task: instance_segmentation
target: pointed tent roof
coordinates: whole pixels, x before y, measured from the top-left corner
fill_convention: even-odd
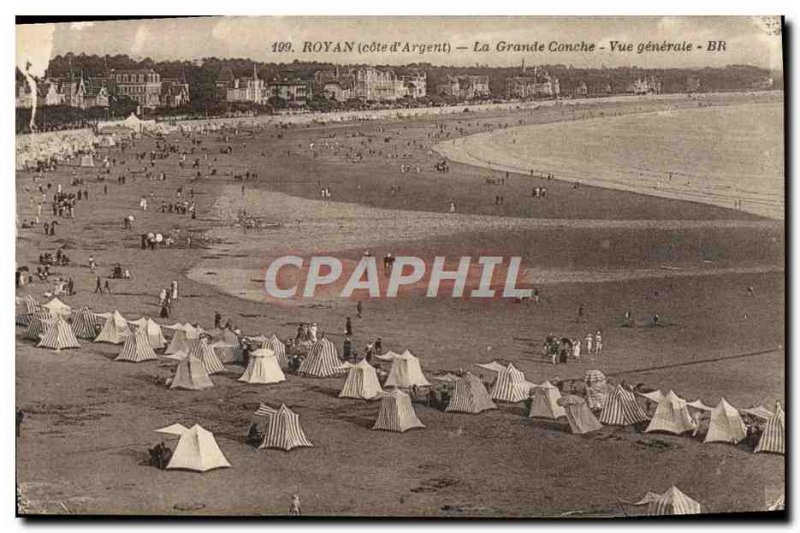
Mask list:
[[[201,390],[213,387],[213,383],[208,374],[202,361],[197,357],[193,355],[188,355],[180,360],[176,368],[170,388],[171,389]]]
[[[280,366],[284,368],[288,366],[288,360],[286,354],[286,346],[274,333],[270,338],[263,342],[262,347],[273,351],[277,359]]]
[[[127,320],[116,310],[112,313],[105,313],[97,315],[107,319],[101,331],[93,342],[105,342],[115,344],[120,344],[124,342],[125,338],[132,333],[130,329]]]
[[[369,400],[378,398],[382,390],[375,368],[370,365],[365,359],[352,366],[349,371],[343,387],[339,395],[340,398],[351,398]]]
[[[586,397],[587,403],[590,409],[602,409],[605,405],[607,399],[613,388],[607,382],[606,375],[601,371],[596,369],[586,371],[584,377],[586,384]]]
[[[481,364],[480,363],[476,365],[485,369],[496,372],[502,372],[506,367],[496,361],[492,361],[491,363]]]
[[[199,330],[190,324],[189,323],[183,324],[179,323],[171,326],[163,326],[174,331],[173,336],[164,353],[168,355],[179,353],[188,353],[190,346],[190,341],[199,338],[200,334]]]
[[[648,504],[648,515],[654,516],[671,515],[701,514],[701,507],[699,503],[686,495],[675,486],[669,489],[656,500],[652,501]]]
[[[525,378],[524,374],[513,366],[512,362],[508,366],[499,371],[491,392],[491,399],[497,401],[513,403],[519,402],[525,400],[529,395],[531,385]]]
[[[679,434],[695,429],[695,423],[688,412],[688,409],[685,401],[676,395],[673,391],[669,391],[662,401],[658,403],[658,405],[652,419],[645,432],[660,431]]]
[[[564,395],[558,401],[559,405],[565,408],[566,416],[571,430],[573,434],[582,434],[601,429],[602,425],[597,419],[588,407],[587,403],[582,397],[574,395]]]
[[[61,301],[58,297],[55,297],[48,302],[41,305],[49,311],[51,315],[55,316],[57,315],[66,318],[71,315],[71,307]]]
[[[178,423],[176,423],[169,426],[155,430],[156,432],[171,435],[180,436],[189,429]]]
[[[662,401],[665,396],[663,392],[659,390],[644,393],[642,392],[637,392],[637,394],[651,401],[658,403]]]
[[[336,349],[332,342],[324,338],[314,344],[305,359],[304,358],[297,373],[315,377],[328,377],[336,375],[340,372],[335,369],[341,364]]]
[[[703,403],[701,399],[699,399],[692,402],[687,402],[687,407],[703,411],[707,411],[709,412],[715,409]]]
[[[382,361],[388,362],[392,362],[399,354],[390,350],[383,354],[378,354],[374,357]]]
[[[81,348],[78,342],[69,326],[60,314],[55,320],[50,323],[37,346],[54,349],[58,351],[70,348]]]
[[[562,417],[566,417],[566,412],[564,408],[557,403],[561,396],[560,391],[548,381],[546,381],[540,385],[534,387],[534,395],[531,404],[530,412],[528,416],[532,418],[536,417],[540,418],[555,419]]]
[[[731,406],[723,397],[717,406],[712,409],[710,418],[708,431],[704,440],[705,443],[714,442],[723,442],[732,444],[736,444],[741,441],[746,437],[746,429],[743,421],[737,409]]]
[[[147,335],[145,329],[138,329],[135,334],[128,335],[125,341],[121,351],[115,359],[117,361],[131,362],[136,363],[151,360],[157,360],[157,357],[151,346]]]
[[[766,408],[762,406],[755,407],[741,410],[743,412],[752,416],[765,420],[769,420],[774,414],[773,412]]]
[[[158,349],[163,348],[166,344],[166,340],[162,332],[160,325],[149,317],[143,317],[134,321],[129,321],[129,324],[134,325],[137,329],[142,329],[146,332],[150,346],[154,349]]]
[[[242,375],[238,380],[244,382],[252,384],[269,384],[282,382],[286,380],[285,376],[279,365],[274,353],[270,350],[262,348],[254,351],[250,354],[247,367]]]
[[[785,454],[785,417],[783,409],[780,404],[776,404],[775,414],[768,420],[754,453],[767,452],[781,454]]]
[[[425,428],[424,424],[418,419],[415,412],[409,396],[399,389],[392,389],[391,391],[383,393],[381,400],[379,411],[373,430],[383,430],[397,432],[404,432],[410,429],[417,428]]]
[[[456,380],[454,390],[445,412],[462,412],[474,414],[497,408],[489,395],[480,379],[476,376],[468,372],[464,377]]]
[[[389,387],[391,386],[405,388],[415,386],[429,386],[430,384],[422,372],[419,359],[407,350],[403,353],[395,357],[387,379],[384,386]]]
[[[269,448],[280,449],[288,451],[298,447],[313,447],[313,445],[307,438],[300,424],[298,415],[291,410],[286,405],[282,405],[277,411],[266,406],[271,412],[266,415],[268,419],[263,439],[258,449]]]
[[[213,469],[230,467],[230,464],[221,451],[212,433],[206,430],[196,423],[192,428],[185,431],[180,435],[180,439],[166,468],[171,469],[184,469],[205,472]]]
[[[627,426],[648,420],[648,416],[636,401],[635,395],[618,384],[615,389],[608,397],[600,415],[599,420],[602,424]]]
[[[100,318],[87,307],[81,307],[78,311],[73,314],[71,328],[76,337],[85,339],[94,340],[97,334],[97,330],[96,328],[101,322]]]
[[[23,334],[23,338],[39,341],[47,328],[54,320],[47,310],[41,309],[30,314],[28,318],[28,326]]]
[[[42,309],[42,305],[30,294],[24,297],[24,304],[26,308],[26,313],[32,313]]]
[[[187,356],[193,356],[199,359],[203,364],[206,371],[209,375],[225,372],[225,368],[214,351],[207,342],[205,338],[202,337],[188,341],[189,346]]]

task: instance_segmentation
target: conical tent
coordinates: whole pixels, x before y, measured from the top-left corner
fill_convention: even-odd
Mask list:
[[[565,408],[566,416],[572,433],[577,434],[582,434],[601,429],[603,427],[588,407],[586,401],[581,397],[573,395],[566,395],[558,400],[559,405]]]
[[[277,359],[272,351],[263,348],[253,351],[250,355],[247,368],[243,374],[238,380],[244,382],[252,384],[266,384],[277,383],[285,381],[285,376],[278,363]]]
[[[781,454],[785,454],[785,417],[783,409],[780,404],[777,404],[774,415],[769,419],[767,423],[754,453],[767,452]]]
[[[286,348],[284,343],[279,340],[277,336],[273,334],[271,337],[262,344],[262,348],[270,349],[274,352],[280,366],[284,368],[288,366],[288,360],[286,354]]]
[[[69,326],[61,316],[54,320],[50,322],[48,327],[37,346],[54,349],[58,351],[62,349],[75,348],[81,348],[72,331]]]
[[[172,389],[202,390],[212,388],[213,384],[208,374],[202,361],[194,355],[188,355],[179,361],[170,387]]]
[[[165,352],[166,355],[177,354],[188,354],[191,343],[190,341],[198,339],[201,333],[193,326],[187,323],[188,324],[178,324],[166,327],[175,331]]]
[[[491,399],[483,384],[479,378],[471,373],[467,373],[464,377],[456,380],[454,390],[445,412],[461,412],[475,414],[488,410],[497,408]]]
[[[204,337],[200,337],[200,338],[189,341],[188,355],[196,357],[202,362],[206,371],[210,375],[225,372],[225,368],[217,356]]]
[[[60,316],[64,318],[68,318],[71,314],[71,307],[62,302],[59,298],[55,297],[48,302],[42,305],[42,307],[48,310],[52,316]]]
[[[105,324],[100,332],[94,340],[94,342],[103,342],[115,344],[120,344],[124,342],[126,337],[132,334],[127,321],[117,310],[112,313],[97,315],[106,318]]]
[[[566,417],[566,412],[564,408],[557,403],[561,396],[560,391],[554,386],[547,381],[535,387],[529,415],[532,418],[545,418],[554,420],[561,417]]]
[[[337,368],[340,364],[336,349],[332,342],[324,338],[315,343],[302,363],[297,373],[315,377],[329,377],[339,374]]]
[[[157,356],[150,345],[145,329],[140,328],[135,334],[128,335],[125,341],[121,351],[115,359],[117,361],[131,362],[136,363],[151,360],[156,360]]]
[[[506,367],[499,371],[495,382],[491,392],[491,399],[497,401],[513,403],[519,402],[524,400],[528,397],[531,384],[527,382],[523,373],[515,368],[511,363]]]
[[[71,328],[76,337],[85,339],[94,340],[98,333],[97,331],[97,327],[101,322],[100,318],[87,307],[83,307],[73,314]]]
[[[677,487],[673,486],[657,499],[648,503],[648,514],[652,516],[671,515],[701,514],[701,508],[700,504],[680,491]]]
[[[241,342],[236,334],[227,328],[221,331],[220,337],[213,342],[211,346],[222,363],[238,363],[244,360]]]
[[[419,359],[407,350],[401,354],[396,356],[393,361],[388,377],[384,385],[386,387],[392,387],[409,388],[413,386],[429,386],[430,384],[422,372]]]
[[[695,423],[690,415],[685,401],[677,396],[673,391],[669,392],[658,405],[652,419],[645,432],[659,431],[680,434],[695,429]]]
[[[135,321],[129,321],[129,323],[135,326],[139,330],[143,330],[145,331],[150,345],[154,350],[163,348],[166,344],[166,340],[162,333],[161,326],[149,317],[143,317]]]
[[[299,447],[313,447],[313,445],[307,438],[299,422],[299,416],[283,404],[277,411],[264,404],[263,403],[257,412],[262,416],[267,416],[267,422],[264,437],[258,449],[265,448],[280,449],[286,451]]]
[[[80,167],[94,167],[94,159],[92,155],[88,154],[81,157]]]
[[[28,320],[28,326],[22,338],[39,341],[42,336],[49,325],[54,320],[51,316],[48,311],[43,309],[30,314]]]
[[[370,400],[378,397],[382,391],[376,370],[365,359],[352,366],[349,371],[343,387],[339,395],[340,398],[350,398]]]
[[[383,430],[397,432],[404,432],[410,429],[417,428],[425,428],[424,424],[417,418],[409,396],[399,389],[393,389],[389,392],[384,392],[382,396],[378,416],[376,421],[372,429],[377,430]]]
[[[624,426],[631,425],[648,420],[647,415],[637,402],[633,393],[627,390],[618,384],[616,388],[607,398],[605,404],[599,417],[599,421],[603,424],[610,425],[619,425]]]
[[[719,404],[711,410],[708,432],[705,437],[704,442],[723,442],[732,444],[736,444],[741,441],[746,437],[746,429],[743,421],[737,409],[731,406],[723,397]]]
[[[225,468],[231,466],[221,451],[212,433],[196,424],[192,428],[182,432],[178,443],[166,468],[171,469],[183,469],[204,472],[218,468]]]

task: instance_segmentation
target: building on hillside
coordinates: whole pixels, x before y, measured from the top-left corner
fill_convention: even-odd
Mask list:
[[[179,107],[190,103],[190,93],[189,84],[183,79],[162,79],[161,107],[174,108]]]
[[[524,64],[522,76],[511,77],[506,80],[506,97],[512,99],[558,98],[560,91],[560,84],[558,79],[551,76],[547,71],[541,70],[535,67],[532,75],[525,75]]]
[[[321,91],[325,98],[339,102],[345,102],[353,98],[354,79],[351,77],[335,80],[325,81],[321,86]]]
[[[161,106],[161,87],[162,83],[160,74],[151,69],[134,69],[130,70],[111,70],[111,76],[115,87],[115,91],[118,96],[126,96],[132,99],[139,105],[144,108],[155,108]]]
[[[660,80],[656,80],[652,75],[648,77],[640,78],[633,81],[628,85],[627,92],[638,95],[649,94],[661,94],[661,84]]]
[[[228,102],[249,102],[261,105],[265,103],[269,96],[267,89],[266,80],[259,78],[255,62],[253,65],[253,76],[235,77],[230,69],[225,69],[221,74],[217,81],[217,86],[220,96],[224,96],[224,100]]]
[[[337,66],[336,70],[322,71],[317,71],[314,76],[314,84],[318,90],[328,98],[341,102],[354,99],[372,102],[390,102],[405,98],[417,99],[426,97],[427,91],[427,75],[423,73],[414,73],[403,76],[397,76],[393,70],[382,70],[369,66],[341,70]]]
[[[401,97],[408,97],[414,99],[418,99],[425,98],[427,94],[427,75],[424,73],[417,73],[405,76],[400,76],[399,80],[403,87],[399,89]]]
[[[278,98],[292,106],[300,106],[305,104],[312,96],[312,91],[311,84],[303,80],[295,79],[285,79],[281,80],[274,80],[267,83],[266,95],[270,98]]]
[[[585,82],[581,81],[577,85],[574,90],[573,96],[576,98],[580,98],[588,96],[588,88]]]
[[[689,75],[686,80],[686,92],[691,93],[698,92],[701,87],[701,79],[697,76],[693,76]]]
[[[490,95],[489,76],[471,75],[464,75],[452,76],[448,75],[444,83],[437,86],[437,94],[456,98],[462,100],[469,100],[487,97]]]

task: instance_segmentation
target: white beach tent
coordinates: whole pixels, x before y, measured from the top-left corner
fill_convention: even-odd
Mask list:
[[[313,447],[312,443],[308,440],[299,422],[299,416],[285,405],[276,410],[262,403],[255,415],[266,417],[264,436],[258,449],[267,448],[289,451],[298,447]]]
[[[220,360],[224,363],[239,363],[244,361],[242,344],[237,334],[229,329],[217,330],[211,335],[216,339],[210,345],[217,355]]]
[[[689,414],[686,402],[675,394],[673,391],[669,391],[658,405],[652,419],[645,432],[659,431],[680,434],[685,432],[694,430],[696,426],[694,421]]]
[[[382,393],[378,416],[372,430],[383,430],[397,432],[404,432],[410,429],[417,428],[425,428],[424,424],[417,417],[409,396],[399,389],[392,389],[391,391]]]
[[[650,493],[645,497],[648,508],[647,514],[653,516],[674,515],[701,514],[701,505],[696,501],[686,495],[676,487],[673,486],[661,495],[657,495]]]
[[[190,354],[179,361],[169,389],[201,390],[213,387],[213,383],[208,374],[202,361],[194,355]]]
[[[723,397],[717,406],[711,410],[709,425],[704,441],[705,443],[716,442],[722,442],[732,444],[736,444],[743,440],[746,436],[746,428],[742,419],[737,409],[731,406]]]
[[[136,363],[158,359],[154,351],[149,342],[145,329],[138,329],[134,334],[128,335],[119,354],[115,359],[115,361],[131,362]]]
[[[188,354],[191,342],[190,341],[200,338],[200,331],[189,323],[184,324],[179,323],[169,326],[164,326],[164,328],[170,329],[174,332],[171,340],[165,351],[166,355],[179,354]]]
[[[395,356],[388,376],[383,387],[390,387],[409,388],[413,386],[429,386],[430,384],[422,372],[419,359],[406,349],[402,354]]]
[[[779,403],[776,403],[776,408],[772,417],[768,420],[754,453],[768,452],[772,453],[781,454],[785,454],[785,417],[783,409]]]
[[[58,297],[55,297],[41,306],[46,309],[47,309],[52,316],[60,316],[64,318],[70,317],[72,311],[70,306],[62,302]]]
[[[547,380],[543,384],[537,385],[532,389],[534,393],[532,399],[530,411],[528,416],[532,418],[545,418],[554,420],[562,417],[566,417],[566,412],[564,408],[557,403],[561,396],[560,391]]]
[[[238,381],[254,384],[269,384],[282,382],[286,380],[285,376],[274,354],[271,350],[261,348],[250,353],[247,367]]]
[[[607,398],[598,420],[603,424],[624,426],[631,425],[649,420],[647,415],[637,402],[633,393],[627,390],[618,384],[615,389]]]
[[[102,329],[93,342],[104,342],[114,344],[122,344],[127,336],[132,335],[127,320],[116,310],[112,313],[105,313],[97,315],[106,319]]]
[[[585,399],[579,396],[573,395],[564,395],[558,400],[558,404],[564,408],[570,428],[573,434],[582,434],[602,429],[602,425],[591,411],[588,406]]]
[[[351,367],[339,396],[341,398],[351,398],[369,400],[378,398],[382,390],[377,374],[376,369],[364,359]]]
[[[335,347],[332,342],[324,338],[315,342],[308,354],[302,362],[298,370],[299,374],[316,377],[326,377],[335,376],[341,372],[337,368],[341,364]]]
[[[129,323],[133,325],[138,329],[143,329],[146,333],[150,346],[155,350],[163,348],[166,344],[166,340],[161,329],[161,326],[149,317],[143,317],[134,321],[129,321]]]
[[[81,157],[80,164],[81,167],[94,167],[95,165],[93,156],[90,154],[86,154]]]
[[[66,321],[60,315],[49,323],[37,346],[52,349],[59,351],[63,349],[76,348],[80,348],[80,345]]]
[[[226,468],[231,466],[220,449],[212,433],[196,423],[190,430],[179,424],[175,424],[155,431],[162,433],[180,436],[178,443],[166,468],[171,469],[183,469],[204,472],[218,468]]]
[[[497,408],[489,395],[480,379],[476,376],[468,372],[465,376],[454,381],[455,385],[446,412],[458,412],[476,414],[488,410]]]

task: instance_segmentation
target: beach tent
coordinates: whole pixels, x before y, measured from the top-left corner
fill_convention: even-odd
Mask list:
[[[620,385],[617,385],[613,392],[609,395],[601,412],[598,420],[603,424],[624,426],[631,425],[648,420],[648,416],[637,402],[633,393],[627,390]]]
[[[174,376],[170,385],[170,389],[175,389],[200,390],[212,388],[213,384],[208,374],[202,361],[196,356],[189,354],[178,362]]]
[[[270,338],[263,343],[261,347],[268,349],[273,351],[277,359],[280,366],[284,368],[288,366],[288,360],[286,354],[286,348],[284,343],[279,340],[277,336],[273,334]]]
[[[156,360],[157,357],[151,346],[147,335],[145,329],[139,329],[133,334],[128,335],[124,342],[122,349],[115,361],[131,362],[136,363],[151,360]]]
[[[197,328],[188,323],[184,324],[179,323],[171,326],[163,326],[174,331],[173,335],[171,340],[164,353],[168,355],[175,354],[188,354],[190,346],[190,341],[200,338],[200,333]]]
[[[768,420],[772,417],[774,413],[768,409],[762,406],[757,406],[757,407],[745,409],[741,410],[741,412],[759,418],[763,420]]]
[[[82,307],[75,312],[72,317],[71,328],[76,337],[80,338],[93,340],[98,333],[97,331],[97,327],[100,323],[100,318],[87,307]]]
[[[42,307],[48,310],[52,316],[61,316],[64,318],[68,318],[71,314],[71,307],[64,303],[56,297],[55,297],[48,302],[42,305]]]
[[[237,334],[229,329],[223,329],[217,334],[218,338],[210,345],[222,363],[238,363],[244,360],[241,342]]]
[[[673,486],[664,493],[656,498],[651,497],[648,503],[648,509],[647,514],[651,516],[674,515],[701,514],[701,508],[700,504],[680,491],[677,487]]]
[[[417,418],[409,396],[400,389],[392,389],[391,391],[382,393],[381,402],[377,419],[372,429],[399,432],[404,432],[410,429],[417,428],[425,428],[424,424]]]
[[[584,376],[584,380],[586,384],[586,398],[589,408],[593,410],[603,408],[607,398],[613,389],[607,382],[605,374],[599,370],[587,370]]]
[[[588,407],[587,403],[582,397],[574,395],[565,395],[558,400],[558,404],[565,409],[567,419],[572,433],[577,434],[582,434],[601,429],[602,425]]]
[[[262,403],[256,414],[267,418],[263,439],[258,449],[267,448],[280,449],[285,451],[289,451],[298,447],[313,447],[313,445],[307,438],[299,422],[299,416],[283,404],[277,411]]]
[[[475,414],[488,410],[497,408],[480,379],[476,376],[468,372],[464,377],[455,380],[455,386],[449,403],[445,411],[448,412],[461,412]]]
[[[680,434],[685,432],[694,430],[696,426],[688,411],[687,405],[685,401],[677,396],[673,391],[669,391],[658,405],[652,419],[645,432],[659,431]]]
[[[100,141],[100,145],[103,147],[112,147],[116,146],[116,143],[112,135],[105,135],[101,137]]]
[[[86,154],[81,157],[80,164],[81,167],[94,167],[95,165],[93,156],[90,154]]]
[[[163,348],[166,344],[166,340],[162,333],[161,326],[149,317],[143,317],[134,321],[129,321],[129,323],[135,326],[139,330],[145,331],[150,345],[154,350]]]
[[[180,438],[166,469],[182,469],[203,472],[218,468],[225,468],[231,466],[221,451],[212,433],[206,430],[196,423],[190,430],[177,424],[157,431],[162,433],[173,434],[180,433]]]
[[[640,396],[645,398],[650,401],[657,403],[661,402],[665,396],[663,392],[659,390],[648,392],[637,392],[636,394],[640,395]]]
[[[383,354],[377,354],[374,356],[375,358],[385,362],[393,362],[396,357],[401,355],[397,353],[390,350]]]
[[[252,384],[269,384],[282,382],[286,380],[285,376],[273,351],[261,348],[250,353],[247,367],[242,375],[238,380],[244,382]]]
[[[28,326],[22,338],[39,341],[41,336],[43,335],[48,326],[53,320],[48,311],[43,309],[30,314],[28,320]]]
[[[700,411],[711,412],[714,408],[710,407],[703,403],[701,399],[699,399],[692,402],[687,402],[687,407],[695,409]]]
[[[527,382],[523,373],[515,368],[511,362],[507,367],[501,369],[498,374],[491,392],[491,399],[497,401],[513,403],[519,402],[525,400],[529,395],[531,383]]]
[[[94,342],[103,342],[115,344],[120,344],[124,342],[126,337],[132,334],[127,321],[116,309],[113,313],[106,313],[98,315],[106,319],[105,323],[100,332],[94,340]]]
[[[23,298],[17,298],[16,302],[19,307],[16,313],[16,324],[24,326],[28,326],[30,317],[34,312],[42,310],[41,305],[30,295],[28,295]]]
[[[340,398],[351,398],[368,400],[375,399],[379,396],[382,390],[375,368],[364,359],[359,362],[350,368],[343,387],[339,395]]]
[[[37,346],[52,349],[59,351],[63,349],[74,348],[80,348],[78,341],[66,321],[60,315],[48,323],[46,331],[42,336],[40,341]]]
[[[554,420],[562,417],[566,417],[566,410],[556,402],[561,398],[560,390],[547,381],[533,388],[533,396],[529,413],[529,418],[545,418]]]
[[[225,368],[205,338],[202,337],[189,341],[189,347],[187,356],[193,356],[197,358],[202,362],[206,372],[210,375],[225,372]]]
[[[732,444],[736,444],[743,440],[746,436],[746,429],[743,421],[737,409],[731,406],[723,397],[717,406],[711,412],[708,431],[703,442],[723,442]]]
[[[314,343],[308,354],[302,362],[298,370],[298,374],[303,374],[315,377],[327,377],[334,376],[340,372],[336,369],[340,364],[336,349],[332,342],[324,338]]]
[[[785,417],[784,412],[779,402],[776,406],[775,412],[772,417],[768,420],[754,453],[767,452],[781,454],[785,454]]]
[[[410,351],[406,350],[403,354],[397,355],[394,359],[393,363],[386,381],[384,387],[392,387],[408,388],[414,386],[429,386],[430,384],[422,372],[419,359],[413,355]]]
[[[26,295],[23,299],[24,304],[26,309],[26,313],[29,314],[42,309],[41,305],[34,297],[30,295]]]
[[[491,363],[481,364],[480,363],[476,365],[482,368],[496,372],[502,372],[506,367],[496,361],[492,361]]]

